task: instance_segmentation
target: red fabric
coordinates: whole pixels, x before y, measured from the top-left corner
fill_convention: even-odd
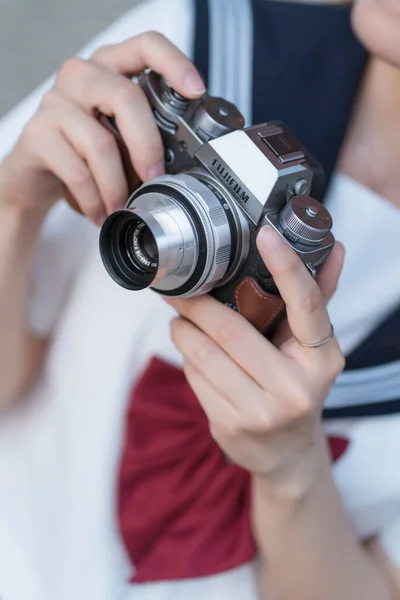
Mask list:
[[[118,492],[119,520],[122,536],[136,572],[132,578],[133,582],[144,582],[202,577],[231,569],[251,561],[255,554],[250,525],[250,479],[248,473],[227,461],[210,434],[207,420],[182,371],[154,357],[133,392],[128,410],[125,445],[120,468]],[[339,457],[339,448],[345,452],[345,443],[338,438],[330,444],[333,457]]]
[[[250,531],[249,512],[250,490],[248,473],[236,466],[227,463],[221,451],[210,435],[208,422],[182,371],[154,358],[134,391],[127,418],[126,443],[121,465],[119,487],[119,516],[122,535],[136,571],[133,581],[138,582],[191,578],[209,575],[227,570],[250,561],[256,553]]]
[[[332,461],[336,462],[344,455],[348,448],[350,441],[346,438],[339,436],[330,436],[328,439]]]

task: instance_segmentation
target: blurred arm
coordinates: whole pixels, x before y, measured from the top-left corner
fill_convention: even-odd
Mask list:
[[[400,576],[375,542],[365,546],[360,545],[351,527],[332,478],[328,457],[323,450],[323,459],[319,465],[319,474],[313,484],[299,492],[297,485],[286,484],[280,493],[262,478],[256,477],[253,482],[253,527],[260,551],[260,580],[263,600],[339,600],[398,600],[400,596]]]
[[[2,195],[0,182],[0,344],[0,410],[5,408],[18,398],[37,372],[44,356],[46,345],[46,340],[35,337],[28,332],[26,321],[28,288],[37,239],[45,216],[43,213],[24,211],[10,202]]]

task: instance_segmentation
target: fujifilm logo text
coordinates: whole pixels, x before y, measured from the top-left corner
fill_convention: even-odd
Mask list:
[[[239,197],[242,202],[246,204],[249,199],[249,195],[244,192],[242,188],[239,184],[229,172],[226,168],[222,166],[220,162],[216,158],[211,165],[214,167],[221,178],[223,180],[227,183],[235,194]]]

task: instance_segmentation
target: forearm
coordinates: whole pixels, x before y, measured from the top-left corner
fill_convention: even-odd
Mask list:
[[[273,491],[270,483],[261,477],[255,477],[253,481],[253,525],[260,552],[260,580],[263,600],[332,600],[396,600],[393,589],[367,552],[359,543],[351,527],[332,478],[327,454],[324,448],[316,462],[317,467],[314,484],[298,494],[286,491]]]
[[[29,335],[26,324],[26,314],[28,289],[36,243],[45,215],[43,211],[41,213],[19,208],[17,204],[9,199],[2,188],[0,172],[0,333],[0,409],[10,404],[22,390],[23,386],[35,370],[41,350],[44,346],[44,342],[37,341]]]

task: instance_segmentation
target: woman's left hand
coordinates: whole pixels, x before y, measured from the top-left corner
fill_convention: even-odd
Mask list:
[[[184,358],[184,371],[190,384],[209,419],[211,434],[230,459],[250,472],[281,478],[295,471],[303,470],[318,443],[319,422],[324,401],[332,385],[344,366],[344,360],[335,337],[320,348],[304,348],[297,340],[311,344],[329,336],[331,326],[326,307],[326,301],[334,292],[343,263],[344,249],[337,243],[316,283],[299,258],[271,227],[266,227],[258,235],[258,249],[266,265],[272,274],[287,308],[288,322],[292,335],[276,345],[263,337],[239,314],[208,296],[191,299],[167,299],[168,303],[175,307],[181,316],[173,320],[171,327],[173,341]]]

